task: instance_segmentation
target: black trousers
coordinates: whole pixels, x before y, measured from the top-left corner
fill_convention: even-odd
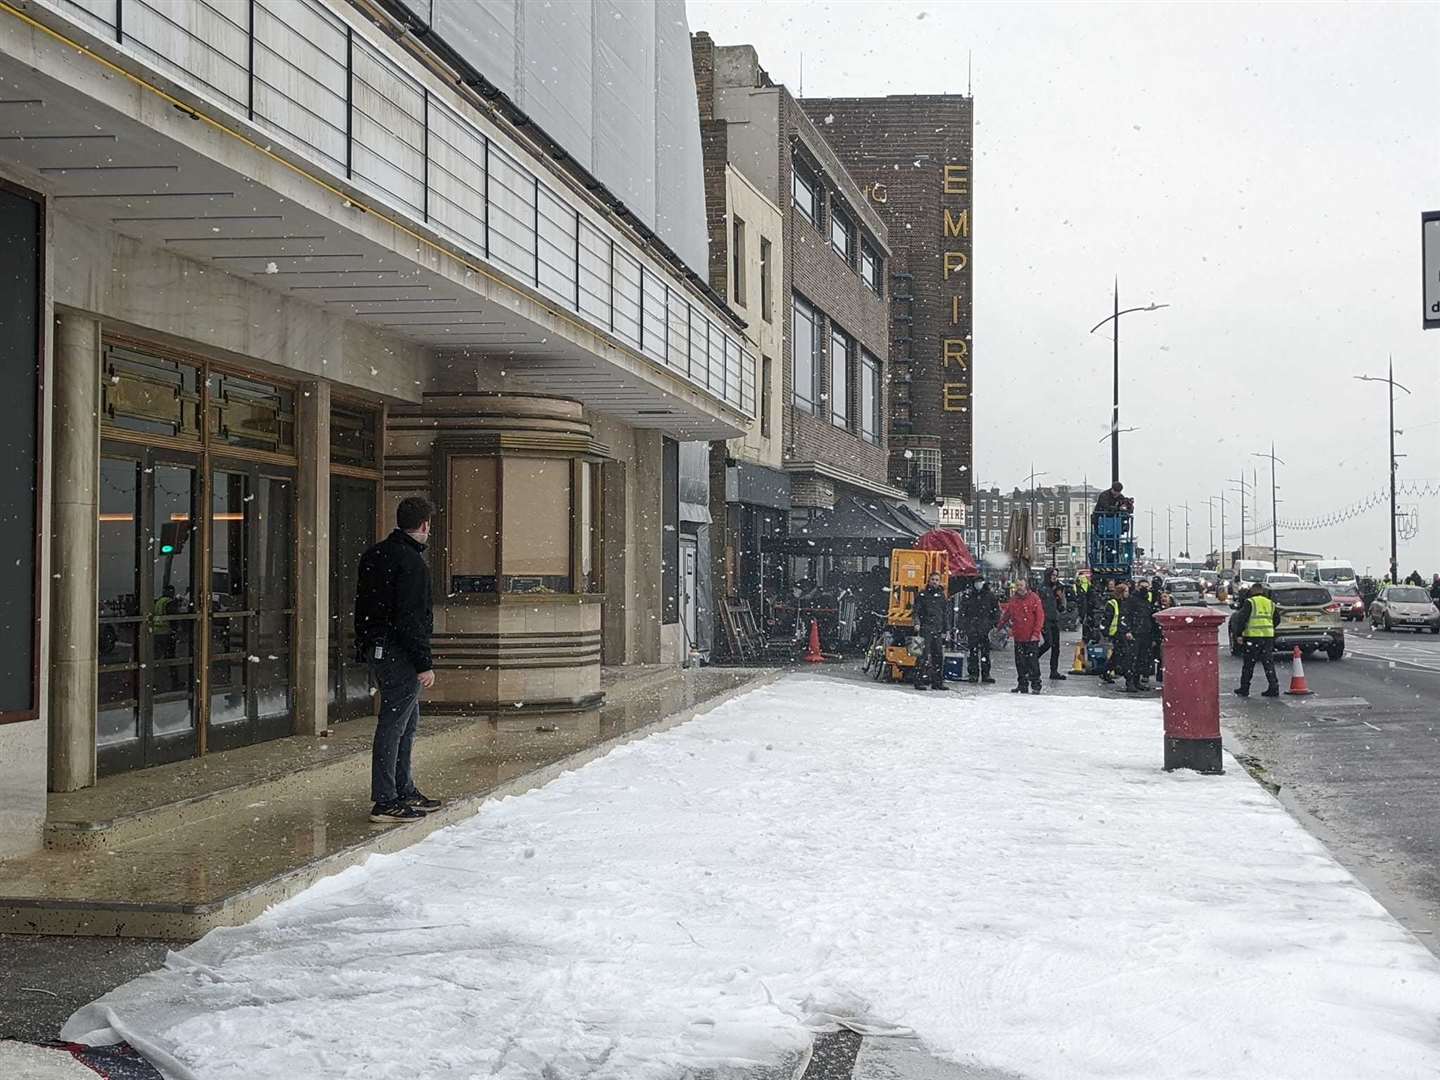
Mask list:
[[[1127,681],[1133,684],[1150,678],[1154,664],[1154,642],[1148,637],[1140,637],[1130,643],[1128,662],[1126,670]]]
[[[1267,689],[1278,689],[1278,684],[1273,657],[1273,639],[1268,638],[1256,639],[1245,638],[1241,678],[1241,690],[1248,692],[1252,681],[1255,666],[1258,659],[1262,666],[1267,682]]]
[[[1043,631],[1043,639],[1036,657],[1037,661],[1048,652],[1050,675],[1058,675],[1060,633],[1060,628],[1057,622],[1046,621]]]
[[[1101,676],[1113,678],[1116,673],[1124,673],[1128,671],[1130,643],[1126,642],[1122,636],[1110,637],[1106,636],[1110,646]]]
[[[1018,685],[1022,688],[1029,687],[1038,691],[1041,687],[1039,657],[1040,643],[1015,641],[1015,658]]]
[[[944,634],[940,632],[923,634],[923,650],[917,661],[915,672],[915,686],[942,687],[944,676]]]
[[[976,682],[980,678],[989,678],[991,669],[989,633],[980,632],[969,634],[968,639],[968,669],[967,673],[969,681]]]

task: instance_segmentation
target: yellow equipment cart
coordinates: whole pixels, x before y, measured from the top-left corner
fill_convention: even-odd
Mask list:
[[[947,552],[910,549],[893,549],[890,558],[890,594],[885,627],[880,631],[875,646],[875,680],[901,681],[913,672],[918,657],[910,651],[910,641],[914,634],[914,602],[918,593],[924,589],[930,573],[939,573],[948,598],[949,581]]]

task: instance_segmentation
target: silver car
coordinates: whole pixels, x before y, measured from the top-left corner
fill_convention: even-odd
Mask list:
[[[1177,606],[1191,606],[1203,604],[1203,595],[1200,584],[1195,578],[1176,577],[1164,580],[1164,589],[1171,595],[1172,599]]]
[[[1385,588],[1370,605],[1369,617],[1372,627],[1382,627],[1388,631],[1404,628],[1419,630],[1429,629],[1433,634],[1440,634],[1440,611],[1424,589],[1416,586],[1394,585]]]

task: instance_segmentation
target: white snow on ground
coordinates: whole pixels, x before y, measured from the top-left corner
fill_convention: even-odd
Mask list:
[[[79,1063],[68,1051],[0,1039],[0,1076],[12,1080],[96,1080],[96,1072]]]
[[[1225,777],[1163,773],[1157,702],[967,692],[936,696],[819,677],[794,676],[726,703],[699,719],[626,746],[531,793],[505,800],[399,854],[378,857],[319,884],[244,927],[218,931],[74,1015],[62,1036],[92,1043],[127,1038],[175,1077],[229,1078],[667,1078],[690,1066],[766,1059],[806,1041],[805,1022],[827,1012],[908,1026],[942,1055],[1035,1078],[1428,1078],[1440,1075],[1440,965],[1232,761]]]

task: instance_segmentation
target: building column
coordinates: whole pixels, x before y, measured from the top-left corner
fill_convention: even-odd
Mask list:
[[[664,437],[659,431],[635,430],[635,467],[629,488],[633,508],[626,526],[626,539],[631,551],[631,595],[635,601],[629,614],[634,637],[631,662],[642,664],[662,663],[662,628],[664,597],[663,578],[665,528],[663,496],[664,482]]]
[[[626,467],[623,461],[606,461],[602,467],[602,578],[605,597],[602,620],[602,662],[609,666],[622,665],[631,661],[628,616],[630,589],[627,532],[629,522]]]
[[[296,587],[296,687],[293,732],[298,735],[316,735],[328,727],[330,540],[330,386],[326,381],[303,384],[298,405],[299,455],[297,485],[298,541]]]
[[[98,504],[100,415],[101,323],[95,318],[67,313],[56,317],[52,390],[54,404],[51,472],[52,512],[49,749],[51,791],[71,791],[94,784],[96,776],[96,736],[98,633]]]

